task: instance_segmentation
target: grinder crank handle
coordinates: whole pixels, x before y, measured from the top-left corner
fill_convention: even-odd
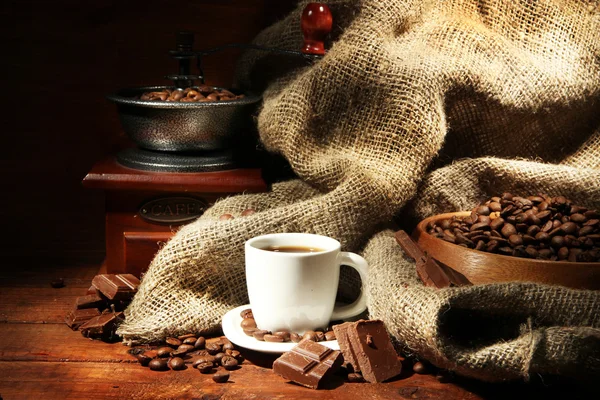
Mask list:
[[[309,3],[303,11],[301,19],[301,26],[304,37],[304,43],[301,51],[305,54],[310,55],[322,56],[326,53],[324,43],[327,36],[331,31],[332,27],[332,15],[328,6],[322,3]]]

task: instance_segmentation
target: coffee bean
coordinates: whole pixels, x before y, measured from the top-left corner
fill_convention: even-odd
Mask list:
[[[244,328],[243,330],[246,335],[249,336],[253,336],[254,332],[258,331],[258,328]]]
[[[575,223],[582,223],[588,220],[587,219],[585,216],[585,215],[579,213],[575,213],[570,215],[570,221],[574,222]]]
[[[506,223],[501,230],[502,235],[506,238],[507,238],[517,233],[515,226],[509,223]]]
[[[325,340],[328,341],[336,340],[336,336],[334,331],[329,331],[325,333]]]
[[[264,330],[257,330],[253,333],[253,337],[258,340],[262,341],[266,340],[264,339],[265,335],[271,334],[270,333],[270,331]]]
[[[243,329],[252,328],[256,328],[257,326],[255,321],[254,318],[244,318],[243,320],[242,318],[241,324],[240,324]]]
[[[424,363],[423,363],[419,361],[413,365],[413,371],[418,374],[426,374],[428,373],[427,368]]]
[[[188,338],[184,339],[183,344],[186,344],[195,345],[197,339],[193,337]]]
[[[538,251],[538,250],[531,246],[528,246],[525,250],[526,253],[528,257],[533,259],[537,258],[539,254]]]
[[[560,228],[564,233],[568,234],[572,234],[576,232],[578,228],[576,224],[573,222],[569,222],[571,221],[564,223],[563,223]]]
[[[290,335],[290,340],[294,343],[298,343],[300,342],[302,338],[303,337],[298,334],[293,332]]]
[[[491,212],[496,212],[501,211],[502,208],[499,202],[493,201],[488,206]]]
[[[169,362],[169,367],[173,370],[181,370],[185,369],[185,363],[183,359],[179,357],[173,357]]]
[[[569,249],[566,247],[561,247],[558,251],[557,255],[559,260],[564,260],[568,258],[569,254]]]
[[[502,194],[501,197],[502,200],[511,200],[513,199],[513,195],[511,193],[507,192],[506,192]]]
[[[361,383],[366,381],[364,379],[363,376],[359,373],[352,372],[354,373],[349,373],[347,376],[347,380],[352,383]]]
[[[263,336],[263,340],[266,342],[276,342],[280,343],[284,342],[284,341],[283,337],[270,334],[266,334]]]
[[[216,363],[216,361],[215,357],[210,355],[205,355],[207,356],[201,356],[196,359],[193,364],[193,367],[197,369],[198,365],[205,363],[210,363],[210,365],[212,365]]]
[[[505,222],[503,218],[499,217],[490,222],[490,229],[496,231],[500,230],[504,224]]]
[[[254,318],[253,315],[252,310],[250,309],[244,309],[240,314],[240,315],[243,319],[250,318]]]
[[[228,381],[230,376],[229,372],[223,371],[217,371],[212,377],[213,381],[217,383],[224,383]]]
[[[490,208],[484,205],[481,205],[475,209],[475,212],[480,215],[489,215],[490,213]]]
[[[236,369],[238,366],[238,362],[234,357],[225,355],[221,360],[221,364],[225,369],[230,370]]]
[[[208,373],[212,372],[214,366],[213,363],[209,362],[202,362],[198,364],[197,363],[196,368],[203,374],[208,374]]]
[[[220,352],[221,352],[222,348],[220,344],[215,342],[211,343],[207,343],[205,346],[206,351],[207,350],[210,355],[214,355]]]
[[[174,338],[170,337],[165,340],[165,343],[175,348],[182,344],[182,341],[176,338]]]
[[[552,237],[552,239],[550,241],[550,245],[555,248],[560,248],[564,246],[565,244],[565,238],[562,236],[558,236],[559,235]]]
[[[187,344],[182,344],[174,351],[172,353],[173,356],[178,356],[183,355],[193,350],[195,346]]]
[[[148,366],[150,362],[153,358],[146,354],[142,353],[143,354],[138,354],[136,357],[141,365],[144,366]]]
[[[196,337],[196,335],[194,334],[187,334],[179,336],[176,338],[182,341],[188,338],[192,337]]]
[[[317,343],[318,342],[323,341],[325,340],[325,336],[324,332],[320,331],[316,331],[315,334]]]
[[[490,226],[485,222],[480,222],[472,225],[470,229],[472,231],[480,230],[482,231],[486,230],[490,230]]]
[[[224,214],[219,217],[219,220],[230,220],[234,218],[233,215],[229,214]]]
[[[156,371],[164,371],[168,370],[168,367],[167,360],[163,359],[154,359],[149,362],[148,366],[151,370]]]
[[[302,340],[307,340],[316,341],[317,337],[316,336],[316,332],[308,330],[310,331],[306,331],[302,337]]]
[[[508,240],[512,247],[517,246],[518,246],[523,244],[523,240],[521,236],[516,234],[514,234],[509,236]]]
[[[172,352],[173,352],[173,348],[169,347],[162,347],[157,349],[157,356],[161,358],[166,358],[170,357]]]
[[[235,346],[230,342],[223,344],[222,349],[224,351],[230,350],[234,350],[235,348]]]
[[[252,209],[248,209],[244,210],[241,214],[243,216],[248,216],[254,214],[256,211]]]
[[[204,349],[206,342],[205,338],[201,336],[199,337],[198,337],[194,344],[194,348],[197,349]]]
[[[284,340],[282,341],[286,342],[290,340],[290,332],[288,331],[276,331],[278,332],[273,332],[273,335],[278,336],[279,336]]]

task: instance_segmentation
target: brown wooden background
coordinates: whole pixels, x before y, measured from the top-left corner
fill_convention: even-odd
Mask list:
[[[168,83],[162,76],[176,71],[177,64],[166,53],[174,47],[174,33],[179,30],[196,31],[195,49],[206,48],[232,42],[248,42],[264,27],[281,18],[296,4],[296,0],[101,0],[87,1],[65,0],[5,0],[0,7],[3,24],[1,29],[2,73],[5,83],[1,104],[3,117],[1,171],[3,192],[1,196],[0,217],[3,224],[0,244],[6,268],[15,268],[22,262],[40,262],[46,264],[95,262],[102,260],[104,252],[103,193],[83,189],[80,182],[94,163],[111,152],[123,138],[114,106],[105,99],[105,95],[123,87]],[[234,62],[239,53],[231,51],[206,58],[204,68],[208,84],[229,86],[233,79]]]

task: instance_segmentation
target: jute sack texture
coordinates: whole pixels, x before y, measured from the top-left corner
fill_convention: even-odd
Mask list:
[[[584,380],[600,374],[600,294],[528,283],[507,283],[436,291],[423,287],[389,231],[381,228],[395,216],[421,218],[437,213],[470,209],[485,198],[506,191],[524,195],[540,192],[568,197],[579,205],[600,208],[600,16],[597,2],[553,0],[531,2],[501,1],[428,1],[366,0],[328,2],[335,18],[332,43],[326,56],[312,65],[293,65],[265,52],[248,53],[240,62],[239,83],[245,87],[264,89],[264,103],[258,118],[259,136],[267,149],[284,155],[300,179],[275,184],[268,193],[235,196],[220,201],[195,222],[181,229],[153,260],[118,332],[128,341],[149,341],[190,331],[215,332],[224,313],[248,301],[245,284],[243,244],[249,237],[276,232],[311,232],[338,238],[346,251],[362,250],[371,267],[367,291],[370,317],[383,319],[398,346],[458,373],[488,381],[527,379],[533,374],[558,374]],[[300,15],[306,3],[255,38],[258,44],[296,50],[301,46]],[[356,292],[358,284],[346,275],[341,291]],[[218,221],[223,212],[235,215],[233,220]],[[258,212],[241,218],[240,213],[248,207]]]

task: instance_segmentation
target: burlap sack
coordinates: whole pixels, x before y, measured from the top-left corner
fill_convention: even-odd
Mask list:
[[[469,209],[486,197],[508,190],[522,195],[542,191],[552,195],[562,194],[585,206],[600,208],[600,138],[598,104],[600,93],[600,16],[596,2],[553,0],[534,2],[453,0],[444,1],[365,0],[361,1],[329,1],[336,22],[329,54],[312,66],[293,65],[265,52],[250,53],[240,62],[240,84],[266,89],[258,123],[261,140],[268,149],[284,156],[301,179],[274,185],[269,193],[237,196],[219,202],[197,221],[183,228],[159,253],[150,267],[118,333],[128,340],[146,341],[189,331],[215,331],[224,312],[247,301],[243,263],[243,242],[252,236],[276,232],[313,232],[338,238],[346,250],[357,251],[372,237],[365,251],[372,275],[367,289],[370,316],[383,319],[399,345],[461,374],[490,381],[557,373],[582,379],[599,374],[600,294],[532,284],[503,284],[434,291],[425,288],[417,281],[413,264],[405,260],[388,231],[373,235],[397,215],[420,218],[439,212]],[[304,1],[295,12],[259,35],[257,44],[295,49],[302,43],[299,21]],[[239,214],[248,207],[259,211],[245,218]],[[221,213],[234,214],[234,220],[218,221]],[[342,286],[346,291],[356,287],[349,278]]]

